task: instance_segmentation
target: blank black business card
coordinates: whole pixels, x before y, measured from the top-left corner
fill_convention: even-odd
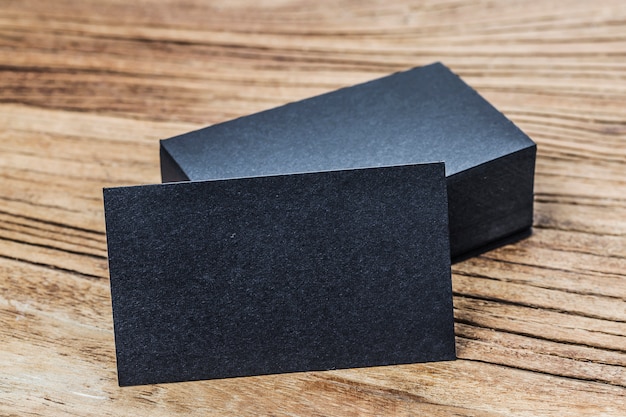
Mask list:
[[[448,360],[455,358],[448,230],[448,213],[444,164],[425,164],[104,189],[106,223],[119,385],[132,385],[279,373]]]
[[[457,260],[529,234],[533,216],[533,187],[536,147],[531,139],[441,62],[405,71],[187,133],[161,142],[161,168],[163,181],[206,180],[424,163],[445,161],[448,186],[451,257]]]

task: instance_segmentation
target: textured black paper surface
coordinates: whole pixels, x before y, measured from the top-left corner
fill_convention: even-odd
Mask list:
[[[445,161],[449,189],[451,253],[454,258],[530,228],[532,221],[533,182],[536,145],[509,120],[442,64],[432,64],[227,122],[162,141],[161,164],[163,181],[205,180],[410,164],[440,161]]]
[[[432,164],[200,182],[193,182],[104,189],[104,196],[119,383],[128,385],[442,360],[455,359],[446,192],[444,164]]]

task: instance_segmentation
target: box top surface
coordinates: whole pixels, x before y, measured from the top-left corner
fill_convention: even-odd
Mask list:
[[[232,178],[386,166],[445,161],[448,176],[534,145],[524,133],[446,67],[437,63],[392,75],[219,124],[162,141],[163,146],[191,180]]]
[[[444,165],[440,163],[407,166],[211,181],[177,183],[105,189],[104,198],[119,383],[129,385],[312,370],[445,360],[455,358],[448,232],[448,216]]]

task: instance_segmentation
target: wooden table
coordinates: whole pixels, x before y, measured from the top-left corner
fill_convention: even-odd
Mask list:
[[[501,1],[448,0],[406,1],[202,0],[98,0],[0,0],[0,415],[158,416],[163,415],[483,415],[626,416],[626,2],[620,0]],[[159,182],[158,139],[434,61],[445,62],[538,142],[534,234],[530,238],[453,266],[458,361],[122,388],[117,387],[101,187]]]

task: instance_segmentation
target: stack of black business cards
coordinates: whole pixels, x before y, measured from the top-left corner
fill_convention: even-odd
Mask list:
[[[442,64],[432,64],[199,130],[161,142],[161,167],[164,184],[105,189],[105,209],[119,382],[127,385],[455,359],[450,262],[528,235],[531,225],[536,144]]]

